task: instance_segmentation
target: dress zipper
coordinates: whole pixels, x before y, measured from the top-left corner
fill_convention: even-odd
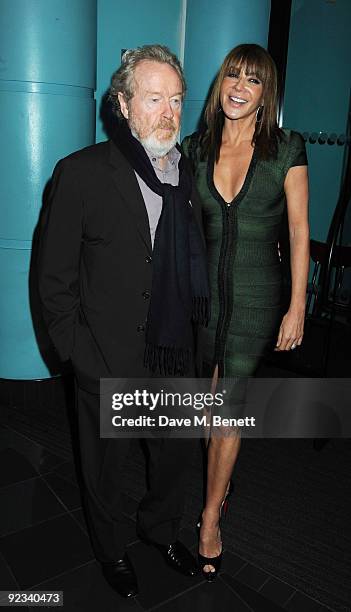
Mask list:
[[[221,315],[220,327],[218,329],[218,366],[222,376],[224,376],[224,366],[225,338],[223,338],[223,334],[225,327],[228,327],[226,320],[228,315],[228,276],[230,272],[228,263],[230,260],[232,233],[232,226],[231,203],[226,203],[226,214],[225,216],[227,224],[227,237],[224,251],[222,268],[223,272],[223,276],[221,286],[221,292],[223,307]]]

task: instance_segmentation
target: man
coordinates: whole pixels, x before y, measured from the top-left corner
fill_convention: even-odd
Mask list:
[[[99,379],[108,377],[125,378],[145,377],[151,370],[157,376],[190,375],[193,371],[193,324],[208,299],[206,267],[202,239],[195,216],[200,220],[200,205],[186,160],[176,145],[178,135],[185,84],[179,61],[166,47],[150,45],[125,52],[121,66],[112,77],[110,96],[119,119],[113,139],[76,152],[59,162],[54,171],[49,205],[43,214],[39,263],[39,288],[49,332],[60,358],[72,362],[76,379],[76,402],[82,471],[84,484],[82,493],[93,547],[107,581],[120,594],[127,597],[137,594],[137,581],[125,548],[120,486],[121,474],[130,439],[99,439]],[[138,532],[141,537],[157,546],[168,563],[186,575],[195,575],[197,565],[190,553],[177,539],[184,498],[184,478],[193,446],[191,439],[148,439],[150,459],[150,487],[140,504],[138,514]]]

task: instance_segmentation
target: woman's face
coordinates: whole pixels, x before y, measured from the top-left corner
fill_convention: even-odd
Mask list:
[[[223,79],[220,91],[220,103],[224,113],[227,118],[232,120],[245,118],[256,113],[257,108],[263,103],[263,85],[256,75],[247,73],[245,66],[237,67],[231,66]]]

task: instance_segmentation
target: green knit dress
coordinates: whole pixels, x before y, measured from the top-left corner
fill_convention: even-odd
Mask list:
[[[267,161],[259,159],[255,149],[242,189],[229,205],[217,191],[213,181],[214,157],[201,161],[196,134],[186,137],[182,144],[185,153],[192,161],[198,190],[203,201],[203,218],[207,249],[211,296],[211,320],[201,339],[202,348],[203,376],[211,376],[217,363],[220,377],[242,377],[253,376],[265,351],[274,346],[283,313],[281,303],[281,267],[278,250],[278,239],[286,203],[284,181],[290,167],[307,164],[305,145],[300,133],[283,129],[285,137],[279,144],[277,159]]]

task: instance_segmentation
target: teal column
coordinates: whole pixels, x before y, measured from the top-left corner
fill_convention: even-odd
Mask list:
[[[186,100],[184,105],[182,134],[186,135],[194,131],[204,105],[211,84],[224,58],[231,48],[242,43],[255,43],[267,47],[270,12],[270,0],[223,0],[219,3],[212,0],[188,0],[187,7],[185,38],[184,66],[188,89]]]
[[[168,46],[173,52],[179,55],[180,39],[182,28],[182,21],[184,0],[135,0],[131,3],[120,0],[98,0],[97,69],[97,85],[96,98],[98,107],[97,117],[96,142],[107,140],[100,114],[100,105],[110,85],[111,76],[120,64],[122,49],[133,48],[147,44],[152,44],[156,43]]]
[[[311,237],[317,240],[325,241],[340,192],[343,165],[346,157],[346,132],[350,99],[350,70],[351,48],[350,26],[351,20],[351,0],[339,0],[335,2],[320,2],[316,0],[293,0],[292,4],[285,94],[284,101],[284,127],[295,129],[304,134],[307,141],[307,151],[309,167]]]
[[[96,0],[0,0],[0,141],[2,156],[0,177],[0,377],[11,379],[42,379],[51,375],[38,347],[31,311],[29,282],[32,242],[42,204],[43,192],[57,160],[73,151],[93,143],[95,139],[95,103],[94,98],[96,63]]]

